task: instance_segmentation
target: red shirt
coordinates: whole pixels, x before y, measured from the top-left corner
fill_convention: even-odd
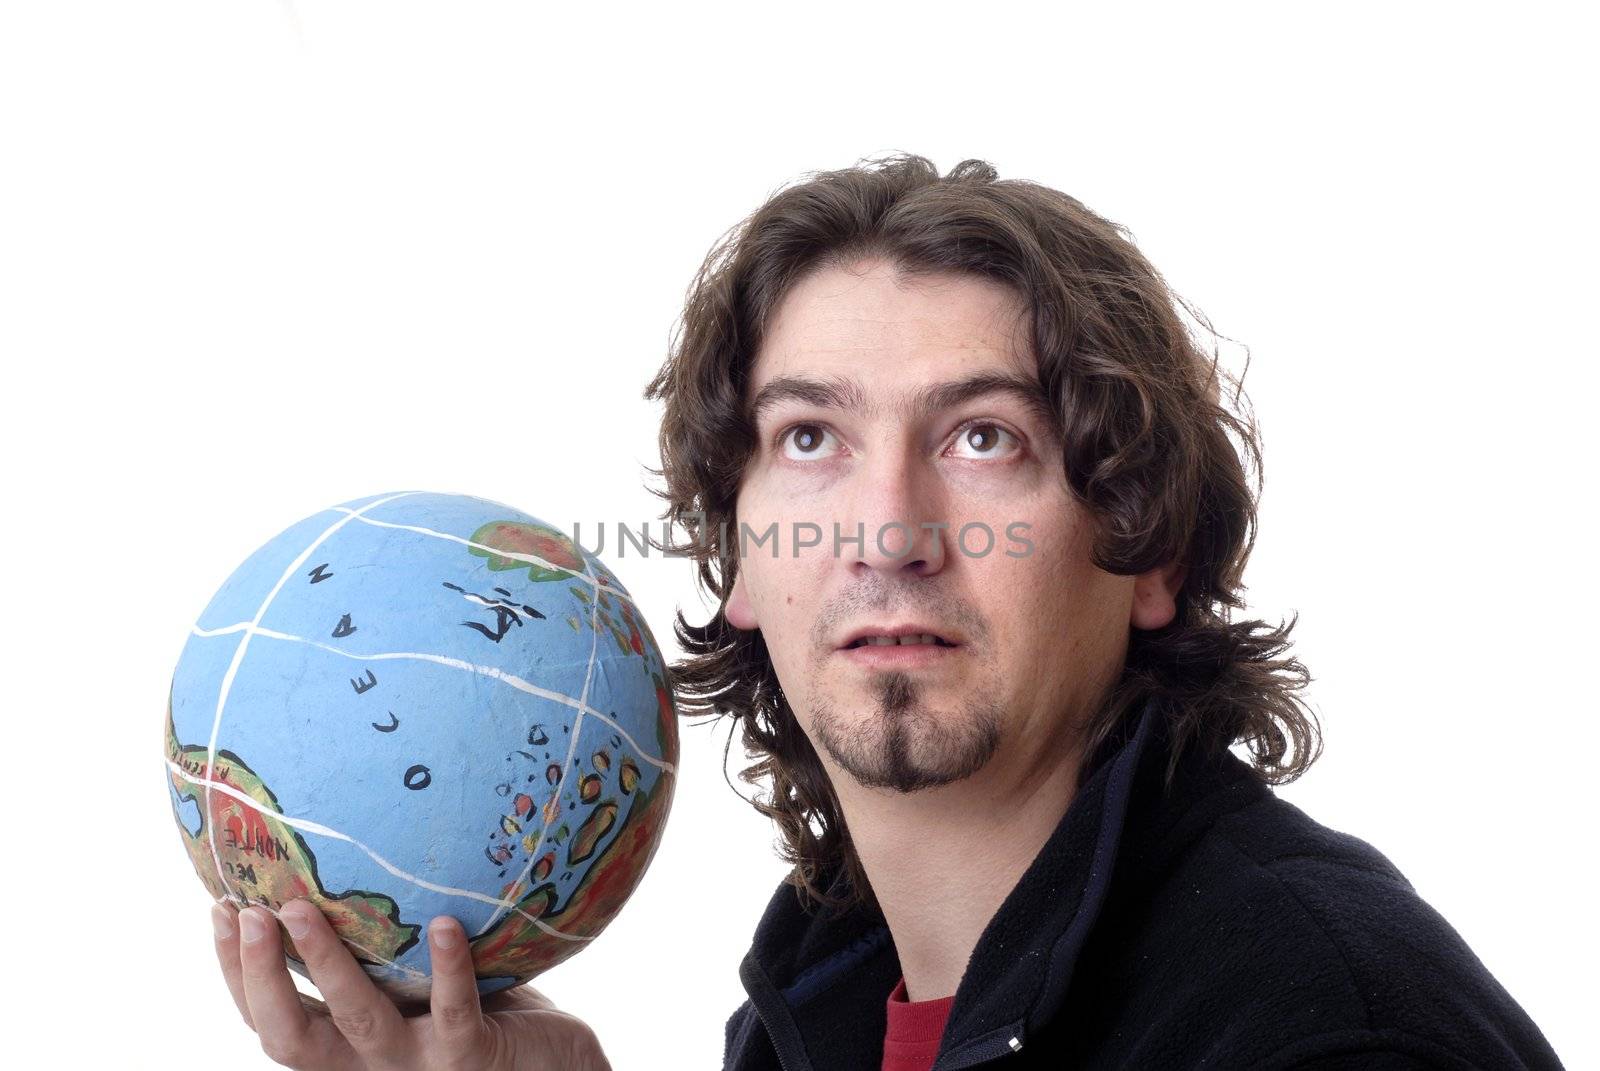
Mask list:
[[[887,1027],[884,1041],[881,1071],[928,1071],[935,1060],[954,995],[939,999],[913,1002],[908,1002],[905,981],[902,977],[887,999]]]

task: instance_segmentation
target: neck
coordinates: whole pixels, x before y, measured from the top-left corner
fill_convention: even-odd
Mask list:
[[[1058,753],[1047,762],[1008,768],[994,764],[960,782],[908,794],[862,787],[838,769],[830,769],[853,844],[891,932],[905,979],[909,1001],[934,1000],[954,994],[981,934],[1063,817],[1077,789],[1081,754],[1075,750],[1064,761]]]

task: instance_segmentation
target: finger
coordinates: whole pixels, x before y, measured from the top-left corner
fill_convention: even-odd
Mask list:
[[[433,1030],[443,1053],[448,1053],[457,1059],[476,1050],[485,1040],[485,1030],[475,972],[465,933],[457,920],[442,915],[432,920],[429,931],[432,972],[430,998]]]
[[[312,1030],[312,1022],[305,1010],[287,969],[277,923],[270,912],[260,906],[248,906],[238,913],[241,971],[246,1002],[263,1050],[276,1062],[292,1066],[310,1066],[317,1058],[317,1042]]]
[[[376,1059],[401,1056],[410,1038],[410,1032],[394,1003],[378,989],[334,930],[320,909],[308,901],[299,898],[284,905],[278,914],[327,1006],[332,1022],[351,1048],[361,1056]]]
[[[215,951],[231,996],[247,1026],[254,1028],[246,998],[241,969],[236,909],[219,902],[212,905],[211,916],[215,937]]]

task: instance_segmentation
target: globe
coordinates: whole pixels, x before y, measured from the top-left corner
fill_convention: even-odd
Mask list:
[[[585,948],[621,909],[655,854],[670,807],[678,748],[674,702],[661,652],[629,592],[600,560],[561,531],[511,507],[471,496],[410,491],[377,495],[334,506],[292,525],[255,552],[223,583],[190,631],[172,677],[165,730],[165,770],[176,822],[194,869],[214,900],[276,909],[295,897],[316,903],[368,974],[397,1001],[426,1000],[430,974],[425,925],[435,914],[455,916],[467,930],[481,993],[518,985]],[[286,932],[282,933],[289,965],[306,973]]]

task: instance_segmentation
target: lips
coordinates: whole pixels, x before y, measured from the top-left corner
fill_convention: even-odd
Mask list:
[[[965,649],[957,640],[918,624],[914,630],[895,630],[861,629],[849,636],[847,644],[835,652],[835,657],[861,671],[927,674],[930,681],[959,663]]]
[[[913,646],[921,645],[947,648],[959,645],[959,638],[945,634],[935,627],[919,623],[912,623],[898,626],[866,626],[855,629],[845,637],[839,649],[846,650],[864,647]]]

